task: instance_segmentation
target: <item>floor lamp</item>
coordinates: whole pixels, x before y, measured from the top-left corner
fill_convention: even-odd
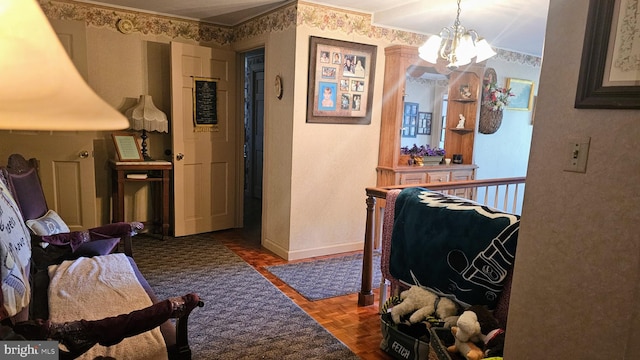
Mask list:
[[[0,55],[0,108],[0,129],[27,130],[51,130],[66,131],[113,130],[126,129],[129,124],[125,117],[99,97],[86,83],[77,71],[60,42],[36,0],[3,0],[0,6]]]

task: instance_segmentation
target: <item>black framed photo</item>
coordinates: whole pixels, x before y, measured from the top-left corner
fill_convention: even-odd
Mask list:
[[[418,113],[418,117],[417,134],[420,135],[431,135],[432,119],[432,113],[430,112],[420,112]]]
[[[370,124],[377,46],[323,38],[311,36],[310,41],[309,76],[307,110],[307,123]]]
[[[402,132],[402,137],[409,138],[415,138],[417,135],[419,107],[419,103],[405,102],[404,105],[403,121]]]
[[[219,131],[218,125],[217,100],[217,79],[194,77],[193,80],[193,117],[194,127],[200,131],[204,129],[208,131]]]
[[[638,2],[631,0],[590,0],[578,83],[575,104],[575,108],[632,109],[640,109],[640,72],[634,62],[640,55],[640,50],[632,43],[640,41],[640,19],[635,7]]]

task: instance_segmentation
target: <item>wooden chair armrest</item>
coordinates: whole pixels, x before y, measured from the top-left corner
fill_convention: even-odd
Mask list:
[[[191,312],[190,311],[182,316],[176,319],[176,336],[175,353],[170,354],[170,360],[191,360],[191,351],[190,346],[188,340],[188,319]],[[203,307],[205,302],[199,301],[197,305],[199,307]]]

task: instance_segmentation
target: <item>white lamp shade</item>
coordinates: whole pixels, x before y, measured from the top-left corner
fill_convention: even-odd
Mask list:
[[[462,35],[459,40],[457,49],[455,49],[455,54],[456,52],[457,58],[461,61],[465,61],[466,63],[470,63],[472,58],[476,56],[476,51],[471,34],[467,33]]]
[[[98,96],[86,83],[75,68],[41,9],[35,0],[1,0],[0,5],[0,91],[0,129],[29,130],[55,130],[66,131],[89,130],[109,130],[126,129],[128,125],[127,119]]]
[[[437,62],[439,55],[439,49],[441,45],[442,39],[439,35],[432,35],[419,49],[419,57],[428,62],[434,64]]]
[[[137,104],[126,111],[125,116],[130,120],[130,128],[136,130],[141,130],[163,132],[168,132],[168,121],[166,115],[153,104],[152,96],[148,95],[141,95]]]
[[[477,55],[476,62],[481,62],[498,54],[494,51],[486,40],[486,39],[483,38],[476,42],[476,49]]]

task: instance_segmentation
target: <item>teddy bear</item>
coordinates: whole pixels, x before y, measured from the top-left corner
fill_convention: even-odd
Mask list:
[[[483,351],[485,357],[502,357],[503,355],[505,338],[505,332],[500,326],[498,321],[488,309],[486,306],[477,305],[473,305],[466,310],[472,311],[476,314],[477,320],[480,326],[482,335],[481,337],[484,344]]]
[[[438,318],[443,319],[457,314],[457,306],[452,300],[445,297],[439,297],[432,292],[417,285],[413,285],[407,290],[403,291],[400,295],[402,302],[391,309],[391,315],[394,323],[399,324],[403,315],[412,313],[409,318],[409,323],[419,323],[435,313]]]
[[[479,360],[484,358],[484,352],[473,342],[478,342],[482,339],[481,328],[476,315],[473,311],[464,311],[459,317],[456,323],[456,326],[451,326],[451,331],[454,337],[454,344],[448,347],[447,351],[451,353],[459,353],[467,360]]]

